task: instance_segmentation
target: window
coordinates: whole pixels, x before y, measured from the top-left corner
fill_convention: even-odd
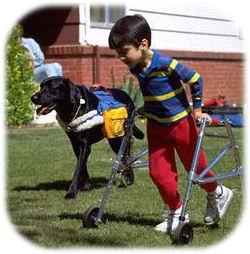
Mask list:
[[[125,15],[125,6],[108,6],[106,5],[104,6],[90,5],[90,14],[91,26],[100,26],[109,27],[113,24],[120,18]]]

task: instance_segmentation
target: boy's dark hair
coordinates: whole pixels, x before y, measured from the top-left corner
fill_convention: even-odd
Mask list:
[[[109,47],[112,49],[117,49],[115,48],[121,47],[128,43],[134,44],[134,45],[138,47],[143,39],[147,39],[148,40],[149,48],[151,44],[151,30],[147,22],[143,16],[137,14],[135,15],[131,15],[125,16],[119,19],[112,28],[110,33],[109,36]]]

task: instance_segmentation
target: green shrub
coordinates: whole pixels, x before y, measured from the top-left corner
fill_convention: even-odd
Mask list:
[[[119,88],[124,91],[130,96],[134,103],[136,108],[142,107],[144,103],[143,97],[140,89],[134,84],[133,79],[132,77],[127,77],[129,78],[124,78],[124,84]]]
[[[22,34],[22,27],[18,25],[13,28],[9,37],[6,47],[6,65],[7,63],[6,72],[6,81],[7,85],[6,90],[6,102],[7,124],[10,126],[16,126],[26,124],[33,120],[34,110],[34,106],[30,100],[30,96],[36,91],[35,81],[32,68],[29,65],[29,60],[24,48],[20,44],[20,38]]]

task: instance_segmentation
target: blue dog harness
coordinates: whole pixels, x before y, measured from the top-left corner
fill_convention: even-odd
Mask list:
[[[105,90],[101,88],[97,88],[92,91],[98,98],[99,100],[99,104],[97,109],[98,113],[102,114],[102,112],[107,111],[110,109],[115,109],[126,106],[120,102],[115,100],[113,96],[110,92]]]
[[[95,110],[90,111],[81,116],[77,117],[77,115],[80,109],[81,105],[85,104],[85,100],[82,98],[80,98],[80,104],[73,120],[69,123],[68,124],[64,122],[60,119],[58,115],[56,117],[58,121],[60,126],[66,131],[70,131],[79,132],[89,129],[93,128],[95,126],[104,124],[104,120],[103,113],[111,109],[118,109],[122,107],[125,107],[125,104],[123,104],[115,100],[112,94],[108,91],[107,91],[103,88],[102,88],[96,87],[98,88],[94,88],[91,92],[92,92],[98,97],[99,101],[99,103],[97,109]]]

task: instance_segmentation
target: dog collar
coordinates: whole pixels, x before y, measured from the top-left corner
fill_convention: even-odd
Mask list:
[[[81,97],[80,98],[80,103],[74,116],[71,122],[75,120],[77,116],[82,105],[84,105],[86,101]]]

